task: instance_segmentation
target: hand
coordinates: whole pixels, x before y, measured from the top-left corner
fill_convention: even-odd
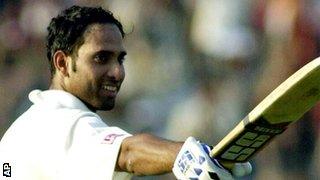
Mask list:
[[[233,168],[230,171],[226,169],[215,159],[210,157],[209,154],[211,148],[207,144],[202,144],[197,141],[193,137],[189,137],[185,142],[180,151],[175,161],[173,169],[173,173],[175,174],[176,178],[180,180],[193,179],[205,180],[209,179],[222,180],[226,180],[233,179],[233,175],[236,176],[244,176],[250,174],[252,170],[250,163],[239,163],[235,164]]]

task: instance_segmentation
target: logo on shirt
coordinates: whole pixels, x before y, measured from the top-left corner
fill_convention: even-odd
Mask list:
[[[9,163],[3,163],[3,176],[7,177],[11,177],[11,165],[10,167]]]
[[[112,133],[114,134],[110,134],[106,136],[105,137],[102,143],[105,144],[113,144],[116,139],[117,138],[125,135],[123,134],[116,134]]]

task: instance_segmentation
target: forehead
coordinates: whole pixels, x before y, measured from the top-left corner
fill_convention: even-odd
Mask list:
[[[88,26],[86,31],[85,31],[83,35],[84,37],[84,42],[80,48],[79,51],[82,49],[94,51],[98,51],[105,50],[119,52],[125,51],[123,45],[123,39],[120,31],[116,25],[112,24],[93,24],[89,26]]]

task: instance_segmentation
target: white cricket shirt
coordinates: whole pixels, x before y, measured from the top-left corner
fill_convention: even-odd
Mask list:
[[[15,121],[7,131],[1,140],[0,145],[0,179],[21,180],[94,180],[131,179],[131,174],[120,172],[115,172],[114,170],[121,143],[124,138],[131,135],[117,127],[109,127],[101,120],[99,116],[88,109],[81,101],[71,94],[67,92],[59,90],[49,90],[45,91],[35,90],[29,94],[29,99],[34,103],[31,107]],[[11,175],[10,179],[2,174]]]

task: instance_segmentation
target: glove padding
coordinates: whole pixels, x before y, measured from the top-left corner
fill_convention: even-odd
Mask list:
[[[211,148],[207,145],[197,142],[195,138],[189,137],[185,142],[182,147],[176,159],[172,170],[177,179],[182,180],[197,180],[195,179],[202,180],[212,179],[219,180],[232,180],[234,175],[238,177],[247,175],[251,173],[252,169],[250,163],[238,163],[233,167],[231,171],[229,171],[222,166],[216,159],[210,157],[209,154]]]

